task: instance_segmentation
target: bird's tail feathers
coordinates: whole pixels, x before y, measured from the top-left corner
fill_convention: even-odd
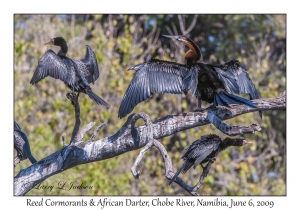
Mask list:
[[[181,171],[184,175],[188,169],[194,164],[188,161],[186,161],[178,170],[172,178],[169,183],[169,185],[174,181]]]
[[[30,154],[29,153],[28,158],[33,165],[34,163],[38,161]]]
[[[106,106],[108,108],[111,106],[108,104],[102,99],[90,90],[87,90],[86,93],[90,98],[98,104]]]
[[[220,94],[216,94],[214,100],[214,106],[220,105],[223,106],[228,106],[230,104],[244,104],[248,106],[253,108],[257,108],[257,106],[252,102],[251,101],[241,97],[225,92],[224,92]]]

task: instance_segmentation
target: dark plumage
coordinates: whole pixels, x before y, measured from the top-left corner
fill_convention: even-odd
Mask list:
[[[30,82],[32,85],[38,83],[42,79],[48,76],[61,80],[73,91],[86,93],[91,99],[97,103],[105,106],[110,107],[105,101],[95,94],[93,93],[89,84],[94,82],[98,79],[99,75],[99,71],[97,61],[94,53],[92,49],[86,44],[86,54],[83,59],[75,60],[68,58],[66,55],[68,48],[66,41],[61,37],[57,37],[50,40],[51,41],[45,44],[51,44],[62,47],[57,54],[50,49],[43,55],[39,61],[38,65]]]
[[[196,110],[203,111],[201,104],[202,100],[211,103],[215,106],[227,106],[230,104],[245,104],[256,109],[257,106],[248,100],[232,94],[232,93],[241,94],[249,94],[251,100],[260,98],[258,93],[247,73],[245,68],[236,60],[232,60],[222,65],[215,65],[200,63],[198,62],[201,57],[201,53],[197,45],[187,37],[183,36],[167,36],[165,37],[173,38],[185,44],[190,48],[185,55],[185,64],[179,64],[175,62],[171,62],[153,59],[143,63],[130,67],[129,70],[137,70],[125,93],[120,106],[118,116],[122,118],[129,114],[137,104],[150,98],[155,93],[166,93],[179,94],[183,93],[187,94],[187,91],[191,89],[192,93],[198,100],[198,106]]]
[[[230,146],[243,146],[244,144],[251,143],[242,138],[226,138],[222,141],[219,136],[212,134],[210,135],[206,135],[195,141],[189,146],[185,149],[184,150],[181,157],[184,161],[183,165],[180,167],[170,182],[170,184],[174,181],[181,171],[181,173],[185,174],[194,164],[194,168],[196,168],[196,166],[200,164],[203,168],[202,164],[210,160],[210,159],[214,159],[219,153],[220,152]]]
[[[15,122],[14,123],[14,147],[16,150],[18,154],[20,161],[28,158],[32,164],[38,161],[33,157],[31,153],[30,146],[28,139],[26,135],[19,125]]]

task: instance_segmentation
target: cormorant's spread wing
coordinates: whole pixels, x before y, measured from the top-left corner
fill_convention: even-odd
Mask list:
[[[35,84],[39,82],[42,79],[48,76],[52,77],[56,79],[59,79],[70,85],[74,84],[76,78],[76,74],[74,70],[73,71],[69,69],[60,57],[50,49],[41,57],[41,58],[38,63],[38,65],[30,82],[31,84]]]
[[[88,82],[89,83],[94,83],[99,77],[99,70],[97,62],[96,57],[92,49],[87,44],[86,47],[86,54],[84,58],[79,60],[80,61],[76,61],[80,66],[79,70],[80,69],[81,70]],[[82,64],[80,62],[81,60]],[[83,65],[83,66],[80,65],[84,64]]]
[[[213,67],[217,73],[219,78],[223,81],[226,88],[229,92],[233,92],[237,94],[249,94],[251,100],[254,99],[258,99],[259,97],[258,93],[252,81],[248,75],[245,68],[236,60],[232,60],[222,65],[213,65]]]
[[[15,122],[14,123],[14,138],[15,138],[14,142],[14,146],[19,153],[23,153],[23,147],[26,141],[27,143],[28,141],[28,139],[26,135],[19,125]],[[23,155],[25,154],[21,154]]]
[[[186,93],[188,91],[192,78],[195,78],[191,74],[189,69],[183,65],[174,62],[170,62],[153,59],[146,62],[130,67],[129,70],[138,70],[135,74],[126,91],[121,103],[118,115],[121,118],[125,117],[129,113],[130,113],[137,104],[148,99],[155,93],[164,93],[181,94],[182,92]]]
[[[21,127],[14,121],[14,130],[21,130],[22,131]]]

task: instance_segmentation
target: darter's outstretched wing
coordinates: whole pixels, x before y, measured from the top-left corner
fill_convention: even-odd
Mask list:
[[[184,65],[173,62],[164,61],[153,59],[146,62],[130,67],[129,70],[137,70],[132,80],[129,85],[123,98],[121,103],[118,115],[121,118],[125,117],[129,113],[130,113],[137,104],[150,98],[155,93],[168,93],[177,94],[186,93],[190,87],[191,82],[194,77],[191,73],[191,70]]]

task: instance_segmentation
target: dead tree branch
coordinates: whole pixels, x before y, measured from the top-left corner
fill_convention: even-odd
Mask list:
[[[36,185],[49,177],[78,165],[111,158],[133,150],[136,150],[145,146],[149,141],[149,129],[146,125],[135,127],[134,123],[143,113],[131,115],[123,126],[116,134],[99,140],[83,142],[81,137],[95,124],[90,124],[76,135],[78,138],[70,144],[65,146],[59,150],[39,161],[27,168],[20,171],[14,178],[14,195],[24,195]],[[208,111],[202,112],[192,112],[175,115],[170,115],[153,122],[152,125],[153,138],[158,139],[185,130],[199,126],[205,125],[210,123],[208,116]],[[226,107],[215,108],[208,110],[219,119],[224,120],[232,118],[242,114],[262,110],[286,110],[286,97],[285,92],[279,97],[253,100],[253,102],[259,108],[253,108],[243,105],[237,105],[230,108]],[[75,108],[79,101],[75,100]]]
[[[78,140],[77,135],[81,124],[80,113],[80,107],[78,101],[79,92],[78,95],[77,95],[72,92],[70,92],[66,95],[67,97],[67,98],[71,100],[72,104],[74,105],[75,111],[75,123],[72,134],[71,140],[70,142],[72,143],[76,143]]]
[[[136,172],[136,168],[142,159],[145,154],[151,147],[155,146],[160,152],[162,157],[165,164],[165,175],[167,179],[171,180],[175,174],[173,171],[173,167],[171,159],[163,145],[158,141],[154,139],[153,138],[153,128],[152,123],[149,116],[147,114],[143,113],[139,113],[139,114],[133,116],[136,117],[141,118],[144,120],[148,135],[146,136],[150,139],[148,139],[148,143],[146,145],[141,151],[136,160],[132,168],[131,169],[132,175],[133,173],[134,178],[139,179],[139,177],[141,173],[141,171]],[[194,189],[186,184],[183,180],[178,177],[177,176],[174,182],[176,183],[192,195],[198,195],[198,193],[194,191]]]
[[[171,159],[163,145],[158,141],[153,138],[153,129],[151,121],[148,115],[144,113],[139,113],[138,117],[143,119],[145,122],[145,127],[146,125],[149,140],[145,147],[141,150],[131,170],[132,173],[135,179],[139,179],[141,171],[135,171],[138,165],[147,151],[154,146],[159,150],[165,164],[165,175],[168,180],[172,180],[172,179],[175,174],[173,171],[173,167]],[[208,117],[209,121],[222,131],[226,131],[229,135],[237,135],[247,133],[255,133],[253,132],[261,130],[259,126],[253,124],[250,126],[229,126],[218,118],[212,112],[208,111]],[[178,184],[182,188],[192,195],[195,196],[199,196],[197,191],[203,183],[204,179],[208,174],[212,164],[216,160],[215,159],[208,161],[207,166],[203,167],[203,171],[200,177],[199,181],[196,185],[192,187],[190,186],[177,176],[174,182]]]

